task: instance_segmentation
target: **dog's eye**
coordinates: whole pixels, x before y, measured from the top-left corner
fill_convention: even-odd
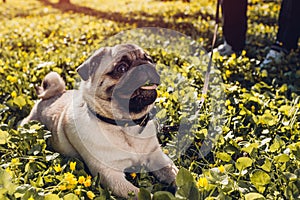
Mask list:
[[[148,55],[146,54],[144,54],[145,59],[151,63],[154,63],[153,59]]]
[[[124,73],[128,71],[129,70],[129,66],[125,63],[121,63],[118,65],[117,66],[115,70],[119,73]]]
[[[44,89],[46,89],[50,86],[49,85],[47,81],[44,81],[42,86],[43,86]]]

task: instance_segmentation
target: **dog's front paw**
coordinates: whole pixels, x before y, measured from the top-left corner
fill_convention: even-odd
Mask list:
[[[159,181],[169,184],[175,183],[175,179],[178,172],[178,168],[173,164],[170,165],[165,167],[159,170],[153,172],[153,174],[157,177]]]
[[[173,194],[174,196],[178,188],[176,184],[175,180],[167,187],[167,191]]]

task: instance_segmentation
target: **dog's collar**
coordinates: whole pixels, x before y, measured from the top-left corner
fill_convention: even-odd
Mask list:
[[[138,119],[132,120],[117,120],[105,117],[97,113],[88,106],[88,108],[91,112],[92,113],[100,120],[113,125],[122,126],[126,127],[129,126],[134,126],[138,125],[142,127],[145,127],[149,121],[150,119],[150,115],[149,113]]]

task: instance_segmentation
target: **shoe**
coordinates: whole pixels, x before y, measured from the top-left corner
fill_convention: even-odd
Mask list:
[[[232,50],[232,46],[230,45],[225,41],[224,44],[219,45],[218,47],[213,50],[213,52],[219,52],[220,56],[229,56],[233,54],[234,53],[236,53]]]
[[[266,67],[273,63],[280,63],[285,56],[285,53],[283,51],[279,50],[270,49],[270,50],[267,55],[266,57],[260,65],[261,69],[262,68]]]

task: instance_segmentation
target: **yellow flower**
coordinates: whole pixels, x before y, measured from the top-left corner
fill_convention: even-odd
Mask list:
[[[6,79],[7,80],[11,82],[9,83],[16,83],[17,82],[17,78],[10,75],[8,75]]]
[[[81,194],[81,190],[80,189],[76,189],[75,188],[74,193],[79,196]]]
[[[245,56],[247,52],[245,51],[247,50],[242,50],[242,51],[241,55],[244,56]]]
[[[67,189],[65,185],[61,185],[58,187],[60,188],[58,189],[62,191]]]
[[[163,152],[168,155],[169,154],[169,150],[167,149],[163,149]]]
[[[53,167],[56,172],[61,172],[62,170],[62,169],[59,163],[58,165]]]
[[[91,176],[88,176],[85,181],[84,184],[85,187],[87,187],[91,186],[91,182],[92,184],[91,180]]]
[[[207,178],[203,177],[199,178],[199,179],[197,183],[197,187],[200,188],[200,187],[204,188],[208,186],[208,182]]]
[[[13,91],[11,94],[11,95],[14,99],[17,95],[16,91]]]
[[[225,71],[225,75],[228,79],[232,73],[230,70],[227,70]]]
[[[73,172],[75,170],[76,166],[76,162],[70,162],[70,168]]]
[[[130,174],[133,179],[135,179],[137,175],[136,173],[132,173]]]
[[[35,199],[31,196],[31,197],[27,199],[29,200],[33,200]]]
[[[80,176],[78,179],[78,183],[83,184],[84,184],[85,181],[85,177],[84,176]]]
[[[218,167],[219,171],[222,173],[226,172],[225,171],[225,167],[222,165]]]
[[[19,163],[19,159],[18,158],[14,158],[10,161],[12,162],[10,163],[14,165]]]
[[[15,67],[18,68],[20,67],[20,62],[16,62],[18,63],[15,63]]]
[[[253,104],[251,107],[251,111],[254,113],[256,109],[256,108]]]
[[[236,54],[232,54],[231,57],[232,59],[236,59]]]
[[[231,102],[228,98],[225,102],[226,107],[227,106],[231,105]]]
[[[94,199],[95,198],[95,194],[91,191],[89,191],[86,193],[89,199]]]
[[[27,72],[28,70],[29,69],[25,66],[23,66],[22,69],[23,72]]]
[[[64,174],[64,179],[68,184],[72,185],[76,185],[77,184],[77,180],[76,177],[71,173],[69,172]]]

